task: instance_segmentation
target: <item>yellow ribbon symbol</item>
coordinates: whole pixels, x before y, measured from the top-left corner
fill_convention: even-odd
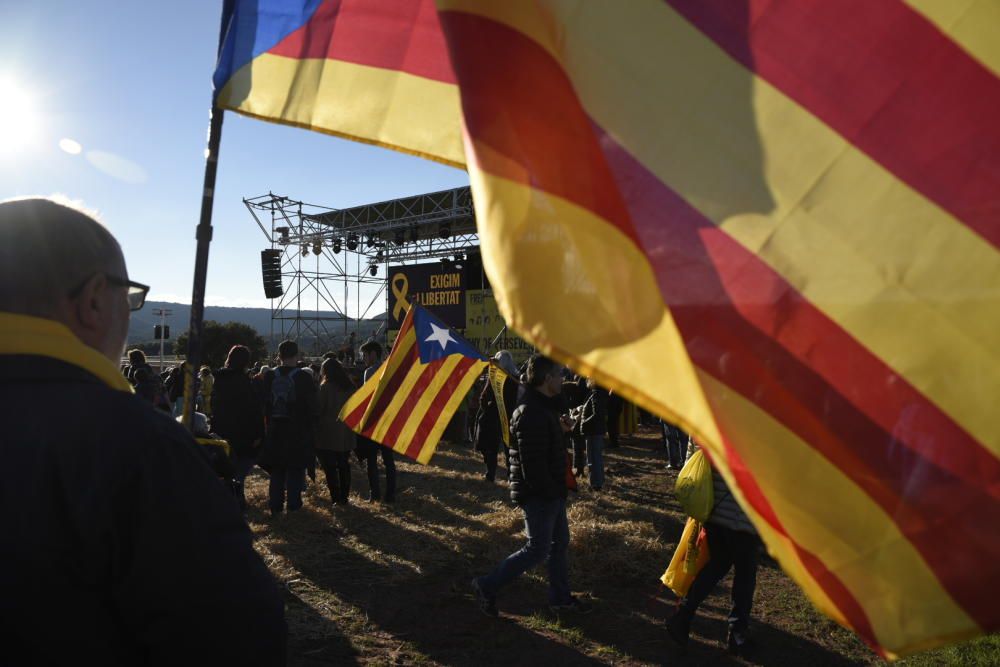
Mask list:
[[[396,300],[393,310],[393,318],[398,321],[401,321],[409,307],[406,297],[408,290],[408,277],[403,273],[396,273],[392,278],[391,282],[392,292]]]

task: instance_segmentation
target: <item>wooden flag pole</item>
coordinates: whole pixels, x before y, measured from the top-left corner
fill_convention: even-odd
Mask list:
[[[210,244],[213,231],[211,223],[213,210],[216,177],[223,122],[223,110],[215,107],[213,94],[213,103],[211,107],[200,219],[196,231],[197,242],[188,341],[187,357],[184,366],[183,424],[191,430],[197,389],[198,372],[202,359],[204,302]],[[228,17],[231,13],[230,2],[225,2],[223,8],[218,51],[221,53]]]

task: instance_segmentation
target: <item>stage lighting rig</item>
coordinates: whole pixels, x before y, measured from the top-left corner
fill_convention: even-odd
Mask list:
[[[346,245],[347,249],[352,252],[357,250],[359,242],[358,236],[355,234],[350,234],[347,238]]]
[[[439,228],[439,236],[441,239],[445,239],[449,238],[450,234],[450,227],[446,224],[442,224]]]
[[[376,276],[377,274],[378,268],[376,264],[371,264],[369,268],[369,272],[371,276]]]
[[[340,238],[333,240],[332,249],[334,254],[340,254],[342,247]]]

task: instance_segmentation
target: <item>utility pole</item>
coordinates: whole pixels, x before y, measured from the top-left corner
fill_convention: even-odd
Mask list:
[[[164,355],[164,343],[166,335],[165,320],[166,317],[172,315],[172,311],[168,309],[157,308],[152,310],[153,315],[160,317],[159,340],[160,338],[159,367],[159,373],[162,374],[164,365],[163,359]]]

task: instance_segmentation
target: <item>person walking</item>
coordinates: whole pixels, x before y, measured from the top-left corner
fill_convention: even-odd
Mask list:
[[[732,607],[728,619],[728,648],[731,653],[738,655],[751,648],[748,630],[755,588],[760,542],[757,532],[737,502],[720,474],[712,469],[714,506],[705,526],[710,559],[697,576],[675,614],[666,622],[668,636],[683,649],[687,646],[691,623],[699,606],[731,568],[735,571],[731,592]]]
[[[366,462],[369,485],[369,502],[377,502],[381,499],[378,469],[378,457],[381,456],[386,476],[386,486],[385,501],[391,503],[395,501],[396,481],[396,470],[393,450],[362,436],[356,436],[356,448],[358,456]],[[382,347],[377,341],[369,340],[360,347],[365,366],[363,381],[367,382],[378,370],[381,364]]]
[[[547,561],[549,586],[548,599],[551,610],[589,612],[590,604],[571,595],[568,576],[568,551],[570,535],[566,509],[567,487],[567,460],[563,434],[573,429],[573,422],[566,416],[559,416],[559,396],[562,386],[561,367],[546,357],[536,354],[528,362],[526,392],[511,418],[510,487],[512,501],[521,508],[524,517],[527,542],[522,548],[509,556],[490,573],[473,579],[472,588],[482,613],[494,617],[499,615],[496,602],[498,592],[528,569]]]
[[[278,347],[280,365],[274,370],[269,389],[269,398],[265,411],[268,419],[266,438],[259,465],[269,473],[269,506],[272,516],[280,515],[286,508],[290,512],[298,511],[303,505],[301,495],[305,486],[305,471],[313,464],[313,423],[316,413],[316,389],[311,375],[299,367],[299,347],[294,341],[284,340]]]
[[[332,503],[336,505],[348,504],[351,481],[350,463],[349,458],[355,447],[355,435],[339,418],[340,411],[355,388],[338,360],[329,357],[322,364],[320,373],[321,381],[318,396],[317,435],[315,445],[317,457],[324,472]]]
[[[252,352],[246,346],[236,345],[229,350],[223,367],[214,372],[214,381],[211,399],[213,410],[211,421],[212,429],[230,444],[235,471],[236,492],[242,509],[246,510],[245,481],[256,462],[264,435],[264,414],[263,405],[247,372]]]
[[[198,404],[200,411],[210,418],[212,415],[212,395],[214,383],[214,377],[209,366],[205,365],[201,367],[199,375]]]
[[[17,665],[89,663],[107,665],[235,664],[282,665],[287,661],[283,594],[252,544],[252,535],[230,495],[187,430],[137,396],[119,370],[132,312],[142,307],[149,288],[131,279],[119,244],[103,225],[82,210],[48,199],[32,198],[0,202],[0,403],[6,411],[0,454],[6,474],[0,476],[0,624],[3,628],[3,664]]]

